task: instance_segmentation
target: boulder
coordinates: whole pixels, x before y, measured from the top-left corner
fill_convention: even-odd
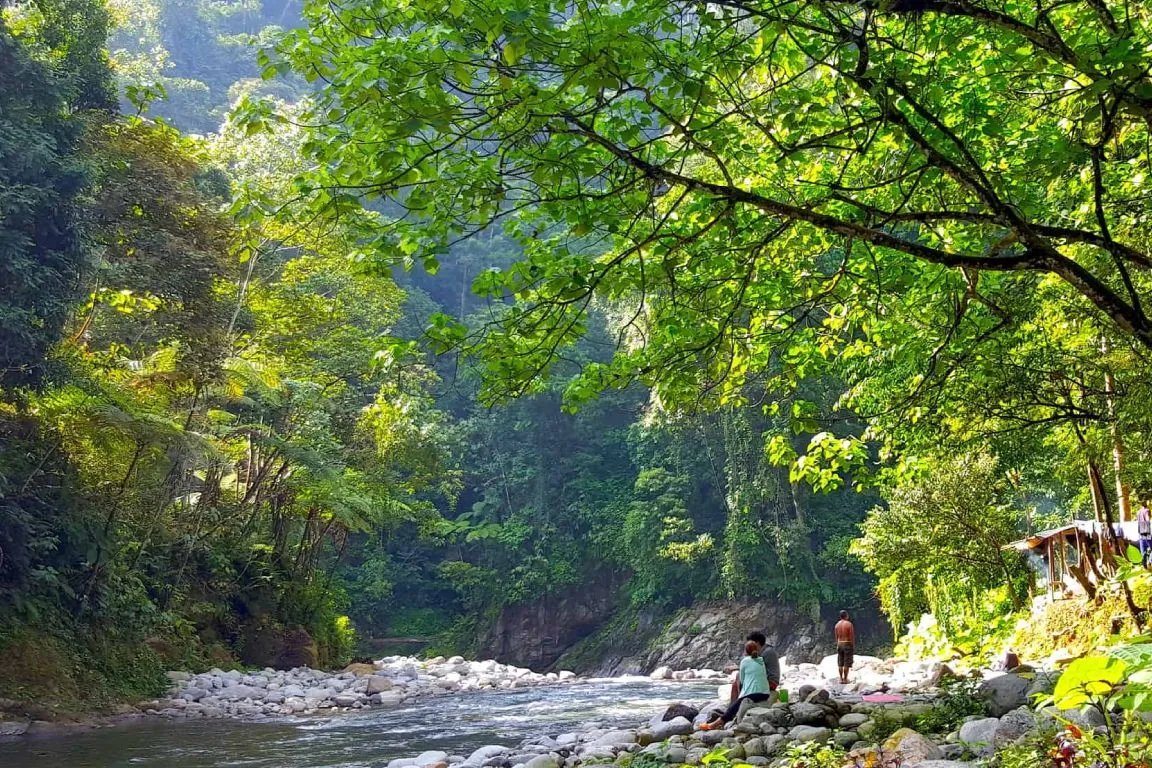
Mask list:
[[[375,666],[371,664],[361,663],[354,663],[347,666],[343,671],[354,675],[358,677],[374,674],[376,670]]]
[[[816,704],[804,702],[792,704],[789,708],[793,721],[799,725],[824,725],[826,721],[826,710],[822,707]]]
[[[678,717],[670,721],[660,723],[656,727],[652,729],[653,738],[657,741],[664,741],[673,736],[685,735],[689,735],[693,733],[694,729],[693,723],[685,717]]]
[[[994,745],[999,748],[1015,742],[1022,736],[1036,729],[1037,721],[1035,714],[1029,708],[1023,707],[1006,714],[999,722],[995,732]]]
[[[678,765],[685,763],[687,759],[687,749],[681,745],[673,744],[652,744],[643,750],[643,754],[652,755],[657,759],[666,763]]]
[[[412,760],[412,765],[422,768],[428,768],[438,763],[445,762],[448,757],[446,752],[434,751],[425,751]]]
[[[671,679],[672,675],[672,670],[666,666],[659,666],[649,674],[650,679],[659,680]]]
[[[524,763],[524,768],[559,768],[559,763],[556,755],[552,754],[540,754]]]
[[[985,681],[979,688],[979,694],[985,702],[989,715],[993,717],[1001,717],[1011,711],[1028,704],[1028,691],[1032,683],[1029,679],[1016,674],[1008,673]]]
[[[744,743],[745,757],[763,757],[767,755],[767,751],[765,745],[764,740],[760,738],[752,738]]]
[[[660,719],[665,722],[674,720],[678,718],[685,718],[690,722],[694,721],[699,714],[701,710],[684,703],[679,703],[671,705],[667,708]]]
[[[388,692],[394,690],[395,684],[388,678],[376,675],[368,677],[366,693],[373,694]]]
[[[637,743],[637,736],[634,731],[618,730],[613,730],[605,733],[590,743],[597,746],[622,747]]]
[[[959,741],[967,746],[975,752],[990,752],[996,743],[996,733],[1001,721],[996,718],[983,718],[967,722],[962,725],[959,732]]]
[[[883,745],[884,752],[899,755],[904,765],[913,766],[931,760],[943,760],[943,755],[939,747],[929,739],[909,728],[902,728],[894,733]]]
[[[782,706],[759,706],[748,710],[745,716],[745,720],[762,726],[766,724],[778,727],[789,727],[795,723],[788,707]]]
[[[831,736],[831,730],[826,727],[820,727],[805,725],[797,725],[790,730],[788,734],[788,739],[795,742],[826,742]]]
[[[843,730],[835,732],[834,739],[838,745],[846,748],[850,747],[859,740],[858,734],[850,730]]]
[[[223,689],[215,693],[216,698],[226,701],[239,701],[245,699],[254,699],[260,697],[264,691],[253,687],[240,684],[236,684]]]
[[[852,730],[856,728],[869,720],[867,715],[860,713],[851,713],[843,715],[840,719],[840,728]]]
[[[715,730],[713,731],[706,731],[699,734],[699,740],[704,744],[708,746],[716,746],[726,739],[733,737],[733,732],[725,730]]]
[[[1030,703],[1035,695],[1046,696],[1052,694],[1061,675],[1060,671],[1047,671],[1043,670],[1036,673],[1029,686],[1026,694]]]
[[[787,743],[787,737],[781,733],[764,737],[763,741],[767,756],[773,756],[782,751]]]

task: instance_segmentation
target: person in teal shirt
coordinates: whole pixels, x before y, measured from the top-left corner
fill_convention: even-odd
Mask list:
[[[735,719],[742,705],[746,702],[766,702],[773,696],[764,659],[760,658],[760,644],[750,639],[745,645],[745,655],[740,663],[738,672],[739,694],[724,712],[707,723],[700,726],[700,730],[712,730],[721,728],[727,723]]]

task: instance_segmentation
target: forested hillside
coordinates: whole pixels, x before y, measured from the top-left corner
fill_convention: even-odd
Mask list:
[[[838,3],[617,4],[298,2],[274,0],[38,0],[0,8],[0,620],[0,696],[50,696],[81,707],[156,691],[163,667],[343,665],[374,641],[411,638],[434,650],[477,652],[507,609],[594,591],[608,608],[580,637],[710,600],[760,600],[812,618],[843,608],[912,628],[904,647],[999,653],[1035,591],[1037,573],[1010,541],[1069,520],[1128,521],[1152,487],[1147,193],[1149,92],[1144,9],[1118,19],[1098,3],[1066,3],[1042,24],[1015,6],[992,18],[954,6],[924,14]],[[1114,579],[1128,620],[1143,622],[1144,586]]]

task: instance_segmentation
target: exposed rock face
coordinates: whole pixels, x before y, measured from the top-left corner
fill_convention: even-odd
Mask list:
[[[776,653],[794,662],[818,660],[830,645],[831,634],[822,623],[791,609],[763,601],[745,602],[703,602],[681,612],[670,622],[650,651],[641,657],[640,663],[643,670],[665,665],[675,669],[698,668],[721,668],[739,659],[739,645],[749,631],[756,629],[764,631]]]
[[[832,627],[835,611],[830,608],[817,618],[790,607],[764,600],[698,602],[670,616],[652,611],[627,611],[622,589],[626,574],[601,572],[585,585],[537,601],[506,607],[480,643],[480,651],[502,662],[538,669],[561,667],[592,675],[650,674],[653,670],[724,669],[742,656],[741,643],[750,630],[764,631],[772,648],[791,663],[816,662],[834,650]],[[868,647],[869,638],[886,639],[891,634],[876,608],[875,615],[855,617],[859,651]]]
[[[550,668],[567,649],[594,632],[612,617],[620,604],[619,590],[624,580],[623,574],[602,572],[589,583],[540,600],[505,607],[496,621],[480,642],[481,655],[491,657],[503,663],[540,670]]]

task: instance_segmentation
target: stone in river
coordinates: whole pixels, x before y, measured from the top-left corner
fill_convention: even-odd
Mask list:
[[[691,722],[695,720],[700,711],[696,708],[684,703],[679,703],[671,705],[667,708],[660,719],[665,722],[674,720],[678,718],[684,718]]]
[[[414,758],[412,764],[421,768],[426,768],[440,762],[445,762],[448,756],[446,752],[438,751],[426,751]]]
[[[376,675],[371,675],[367,681],[367,694],[381,693],[393,690],[395,686],[393,682],[388,678]]]
[[[222,700],[229,701],[237,701],[245,699],[253,699],[261,697],[265,693],[261,690],[253,687],[240,684],[236,684],[223,689],[216,693],[216,697]]]

